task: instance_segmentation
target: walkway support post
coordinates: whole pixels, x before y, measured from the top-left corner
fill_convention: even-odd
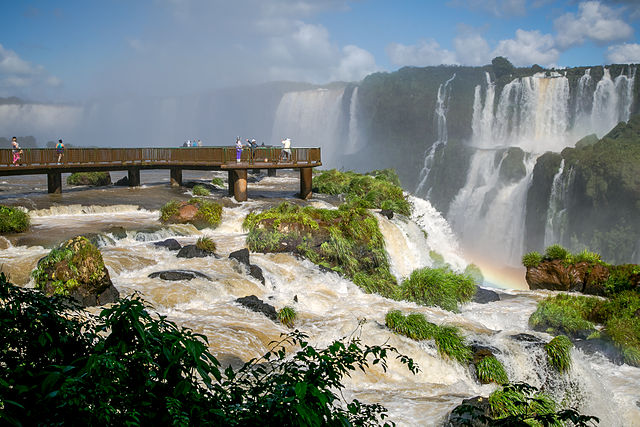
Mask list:
[[[277,175],[277,169],[270,169],[272,168],[268,169],[268,177],[276,177]]]
[[[299,169],[300,173],[300,198],[307,200],[307,199],[311,198],[312,194],[312,167],[307,167]]]
[[[138,168],[129,168],[128,171],[128,179],[129,187],[139,187],[140,185],[140,169]]]
[[[235,180],[236,176],[234,170],[228,170],[228,194],[230,197],[234,195],[234,190]]]
[[[48,193],[60,194],[62,189],[62,177],[61,179],[62,174],[59,172],[47,172]]]
[[[182,186],[182,169],[180,168],[171,168],[170,171],[170,178],[171,186]]]
[[[234,176],[233,189],[234,193],[234,197],[238,202],[242,202],[247,200],[247,169],[233,169]]]

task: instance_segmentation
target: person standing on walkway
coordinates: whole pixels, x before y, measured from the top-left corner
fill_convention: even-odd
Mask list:
[[[12,148],[13,160],[12,164],[15,165],[19,162],[22,154],[23,153],[21,147],[20,149],[16,136],[12,137]]]
[[[236,140],[236,162],[239,163],[241,159],[242,151],[242,142],[239,136],[238,136]]]
[[[56,151],[58,155],[57,162],[57,164],[61,164],[61,162],[64,152],[64,145],[62,139],[59,139],[57,144],[56,147]]]
[[[283,148],[282,153],[283,153],[282,157],[289,161],[291,160],[291,150],[290,148],[291,144],[291,140],[288,138],[286,138],[281,141],[282,145],[283,143]]]

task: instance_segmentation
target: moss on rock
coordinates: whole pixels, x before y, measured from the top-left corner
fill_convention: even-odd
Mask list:
[[[0,233],[18,233],[26,231],[30,225],[30,215],[20,208],[0,205]]]
[[[78,185],[101,186],[106,186],[111,184],[111,178],[109,172],[77,172],[71,174],[67,179],[67,185]]]
[[[190,223],[199,228],[209,227],[214,228],[218,226],[221,220],[222,214],[222,206],[215,202],[199,198],[193,198],[186,202],[180,202],[176,200],[172,200],[165,204],[160,210],[160,221],[164,223]]]

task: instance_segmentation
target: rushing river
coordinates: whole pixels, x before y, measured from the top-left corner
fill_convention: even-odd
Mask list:
[[[298,174],[280,172],[278,177],[255,176],[248,183],[249,202],[239,203],[228,197],[226,188],[214,191],[210,197],[223,202],[223,219],[219,228],[198,230],[188,225],[163,226],[158,222],[159,208],[169,200],[190,198],[189,188],[170,188],[168,172],[142,172],[142,187],[64,188],[61,195],[46,194],[46,177],[35,176],[0,178],[0,204],[25,206],[30,212],[33,227],[26,233],[0,237],[0,268],[19,286],[33,286],[29,274],[54,245],[79,234],[104,233],[100,249],[114,284],[123,296],[138,292],[161,314],[208,337],[212,352],[225,364],[235,365],[268,351],[270,342],[289,329],[235,303],[236,298],[255,295],[279,309],[286,305],[293,306],[299,315],[295,326],[309,335],[313,345],[324,346],[336,339],[356,333],[367,344],[390,344],[416,361],[421,371],[415,376],[393,359],[386,374],[376,367],[366,374],[357,372],[347,379],[347,400],[354,397],[367,402],[380,402],[389,409],[390,418],[399,425],[438,425],[463,398],[490,394],[496,386],[479,384],[467,367],[439,357],[433,341],[417,342],[390,332],[384,325],[385,314],[391,309],[423,313],[430,322],[460,326],[468,341],[494,348],[511,381],[525,381],[540,388],[545,383],[556,399],[577,407],[582,413],[599,416],[602,426],[640,426],[640,369],[624,365],[618,367],[599,355],[588,355],[574,348],[571,372],[561,377],[544,369],[542,350],[512,336],[524,332],[548,341],[551,336],[530,330],[527,323],[539,300],[553,293],[525,291],[492,266],[485,267],[492,285],[500,287],[501,301],[485,304],[468,303],[458,314],[364,293],[350,281],[288,254],[251,254],[251,263],[262,267],[267,284],[263,285],[227,254],[246,246],[242,222],[248,212],[269,208],[286,199],[297,204]],[[391,220],[377,216],[384,235],[393,273],[400,279],[420,267],[432,265],[429,251],[436,251],[457,270],[468,265],[446,221],[426,201],[410,197],[415,210],[411,218],[395,217]],[[170,237],[184,245],[193,243],[201,236],[210,236],[217,244],[219,258],[176,258],[176,253],[152,244]],[[149,273],[177,268],[195,270],[209,276],[188,281],[167,281],[149,278]],[[226,174],[211,172],[185,172],[184,181],[209,182],[214,175],[226,179]],[[335,208],[336,199],[316,194],[310,203],[318,207]],[[116,227],[127,230],[124,238],[113,233]],[[114,182],[123,175],[112,172]]]

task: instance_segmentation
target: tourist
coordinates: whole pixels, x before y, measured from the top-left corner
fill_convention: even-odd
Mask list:
[[[255,156],[257,149],[258,146],[255,139],[251,139],[251,140],[249,143],[251,160],[252,162],[255,161]]]
[[[282,157],[289,161],[291,160],[291,150],[290,148],[291,144],[291,140],[288,138],[286,138],[281,141],[282,145],[283,143]]]
[[[57,144],[56,147],[56,151],[58,155],[57,162],[58,165],[62,163],[61,162],[64,152],[64,145],[62,139],[59,139]]]
[[[239,163],[241,159],[242,149],[242,143],[240,137],[238,136],[236,140],[236,162]]]
[[[13,165],[17,165],[17,164],[20,160],[21,156],[23,152],[19,145],[17,141],[17,140],[16,136],[12,137],[12,141]]]

